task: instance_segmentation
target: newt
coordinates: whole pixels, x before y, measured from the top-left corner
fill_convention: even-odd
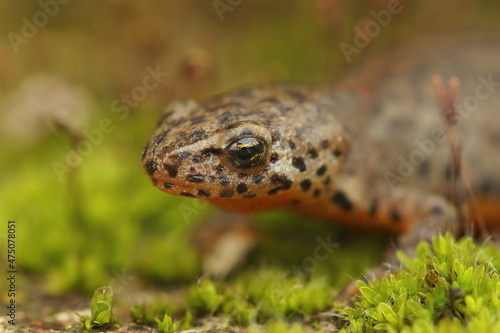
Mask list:
[[[331,83],[311,86],[291,86],[281,85],[244,89],[215,96],[202,101],[187,100],[174,102],[165,108],[157,129],[145,147],[142,157],[143,167],[156,187],[167,193],[205,200],[225,210],[247,214],[284,207],[312,217],[364,230],[385,230],[398,233],[397,245],[410,253],[419,241],[447,231],[458,234],[462,228],[457,221],[457,209],[449,200],[450,168],[450,147],[443,120],[439,113],[431,78],[437,73],[444,78],[455,77],[460,81],[458,100],[458,128],[463,136],[463,164],[477,199],[479,210],[488,226],[498,225],[500,221],[500,51],[500,37],[459,36],[417,40],[368,61]]]

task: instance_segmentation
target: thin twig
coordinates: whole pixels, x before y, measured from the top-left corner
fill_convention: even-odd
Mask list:
[[[486,229],[483,218],[480,211],[468,177],[464,169],[462,150],[462,138],[460,133],[456,127],[458,121],[457,102],[457,98],[459,83],[458,78],[450,78],[448,81],[448,93],[445,88],[442,79],[438,74],[432,78],[441,113],[445,121],[446,130],[450,141],[451,155],[451,192],[450,190],[451,198],[459,214],[459,221],[463,226],[464,232],[468,235],[472,235],[474,223],[478,226],[482,235],[486,240],[490,240],[490,235]]]

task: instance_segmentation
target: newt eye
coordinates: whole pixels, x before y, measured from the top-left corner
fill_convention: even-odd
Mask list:
[[[265,164],[265,160],[267,148],[267,144],[264,139],[254,136],[249,136],[245,137],[241,137],[231,142],[225,149],[225,154],[228,161],[237,169],[250,169]]]

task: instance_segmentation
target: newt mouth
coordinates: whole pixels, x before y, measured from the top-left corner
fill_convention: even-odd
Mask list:
[[[165,192],[170,194],[196,198],[201,197],[194,194],[195,190],[191,187],[170,182],[163,182],[153,181],[153,183],[156,187]]]

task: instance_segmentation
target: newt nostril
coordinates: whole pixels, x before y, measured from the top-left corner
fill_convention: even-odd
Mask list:
[[[180,166],[181,162],[187,158],[191,155],[188,151],[184,151],[180,152],[176,151],[178,152],[172,152],[165,157],[163,165],[171,178],[175,178],[176,177],[178,173],[178,169]]]
[[[166,159],[166,163],[173,165],[178,164],[181,158],[180,158],[179,154],[175,153],[173,154],[169,154]]]
[[[165,160],[165,164],[168,164],[172,166],[178,165],[181,161],[186,159],[187,158],[191,155],[190,152],[186,151],[180,151],[182,152],[174,151],[176,152],[172,152],[166,156]]]
[[[163,165],[164,165],[165,169],[168,173],[171,178],[175,178],[177,176],[180,158],[175,154],[171,154],[165,158]]]

